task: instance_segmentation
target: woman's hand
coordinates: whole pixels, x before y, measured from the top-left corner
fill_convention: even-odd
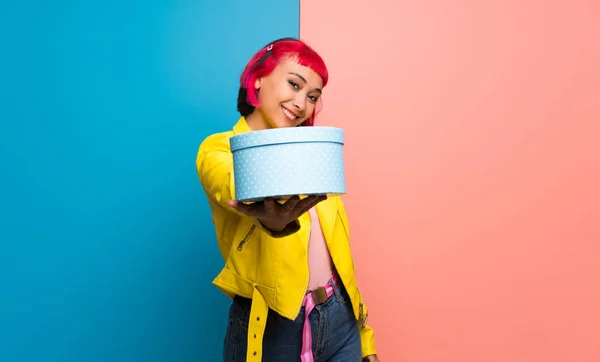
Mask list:
[[[255,217],[268,229],[279,232],[285,229],[287,225],[296,220],[299,216],[303,214],[320,202],[326,199],[326,196],[309,196],[301,200],[298,196],[292,196],[285,203],[281,204],[272,199],[265,199],[264,201],[247,204],[237,202],[233,200],[229,201],[229,205],[240,212],[250,216]]]
[[[374,355],[370,355],[363,358],[363,362],[381,362],[376,354]]]

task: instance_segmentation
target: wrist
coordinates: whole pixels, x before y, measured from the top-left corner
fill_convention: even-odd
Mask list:
[[[283,227],[272,225],[267,224],[269,223],[264,223],[262,220],[258,219],[258,221],[263,227],[265,229],[269,232],[275,237],[281,237],[286,236],[292,234],[296,232],[300,229],[300,224],[297,219],[290,222]]]
[[[280,225],[276,225],[272,223],[266,222],[260,219],[258,219],[259,223],[266,229],[273,232],[279,232],[283,231],[286,227],[287,225],[282,226]]]

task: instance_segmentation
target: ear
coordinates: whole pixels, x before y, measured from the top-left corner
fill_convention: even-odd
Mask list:
[[[259,79],[256,79],[255,84],[254,86],[256,90],[260,89],[261,83],[261,78],[257,78]]]

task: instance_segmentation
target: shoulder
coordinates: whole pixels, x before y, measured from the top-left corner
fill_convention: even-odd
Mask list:
[[[210,135],[203,140],[200,145],[198,152],[201,153],[209,153],[213,151],[221,151],[230,152],[230,148],[229,141],[233,134],[231,130]]]
[[[205,159],[209,156],[218,154],[222,155],[231,153],[230,148],[229,141],[233,134],[231,130],[210,135],[203,140],[200,145],[197,153],[196,162],[198,167],[202,162]]]

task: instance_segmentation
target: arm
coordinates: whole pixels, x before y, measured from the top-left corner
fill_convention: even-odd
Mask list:
[[[235,191],[235,187],[233,173],[233,160],[232,155],[228,148],[219,141],[209,137],[201,145],[198,152],[196,160],[196,167],[199,179],[207,198],[221,207],[237,215],[242,218],[252,218],[255,225],[262,231],[273,237],[283,237],[296,232],[299,228],[299,223],[296,221],[290,223],[282,230],[271,230],[263,225],[258,218],[249,216],[232,207],[229,202],[234,199]]]

